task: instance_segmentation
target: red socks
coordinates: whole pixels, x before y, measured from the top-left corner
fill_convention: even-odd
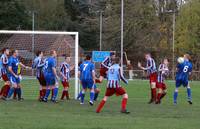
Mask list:
[[[156,88],[151,88],[151,96],[152,94],[151,99],[155,101],[156,101]]]
[[[158,93],[157,96],[157,101],[160,102],[161,97],[162,93]]]
[[[126,110],[127,100],[127,98],[123,98],[122,101],[121,106],[122,110]]]
[[[102,100],[99,105],[97,109],[96,110],[97,113],[99,113],[103,107],[106,101]]]
[[[62,101],[66,95],[66,99],[69,99],[69,95],[68,91],[64,90],[63,90],[61,98]]]

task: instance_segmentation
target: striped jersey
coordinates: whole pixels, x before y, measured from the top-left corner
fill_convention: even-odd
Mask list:
[[[108,70],[108,75],[107,73],[108,79],[107,88],[116,88],[120,87],[120,80],[121,80],[125,83],[127,84],[128,82],[124,77],[120,68],[119,64],[115,64],[111,66]]]
[[[70,65],[68,63],[64,62],[60,65],[60,71],[67,79],[68,82],[70,78]],[[61,80],[64,81],[64,79],[61,75]]]
[[[36,76],[39,77],[40,77],[40,75],[42,72],[43,66],[44,68],[45,60],[43,58],[38,56],[38,57],[35,58],[33,64],[32,63],[32,68],[35,68],[36,70]]]
[[[79,68],[80,74],[80,79],[81,81],[86,80],[93,80],[93,72],[95,72],[95,68],[94,64],[90,61],[86,61],[88,60],[85,61],[81,64]]]
[[[163,83],[165,79],[165,77],[169,74],[169,70],[167,65],[163,64],[160,64],[158,70],[158,76],[157,80],[159,83]]]
[[[107,69],[112,65],[112,61],[110,56],[108,56],[108,58],[107,56],[101,64],[101,68],[107,68]]]
[[[153,58],[149,58],[147,61],[146,68],[148,75],[152,74],[153,73],[157,72],[156,66],[155,62]]]
[[[8,62],[8,56],[4,54],[3,53],[0,59],[2,60],[0,60],[1,64],[1,67],[5,69],[7,68]]]

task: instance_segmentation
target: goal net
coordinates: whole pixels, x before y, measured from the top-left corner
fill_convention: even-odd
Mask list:
[[[70,73],[71,78],[70,81],[70,89],[69,89],[72,99],[72,96],[77,97],[79,92],[78,75],[78,69],[79,55],[81,54],[82,50],[79,46],[79,37],[78,32],[63,32],[43,31],[14,31],[0,30],[0,51],[4,48],[14,49],[18,50],[20,62],[21,62],[26,65],[31,67],[37,51],[43,51],[46,59],[49,55],[50,57],[50,51],[54,49],[57,53],[57,72],[60,77],[60,64],[64,61],[66,56],[71,57],[71,60],[70,65],[75,67]],[[21,72],[23,78],[21,84],[23,88],[23,95],[27,98],[33,98],[37,97],[39,89],[39,84],[36,79],[34,70],[30,70],[22,69]],[[59,83],[59,91],[62,91],[62,87],[63,88],[61,83]]]

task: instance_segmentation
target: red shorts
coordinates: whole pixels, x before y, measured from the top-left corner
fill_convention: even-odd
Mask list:
[[[37,78],[41,86],[46,86],[46,81],[44,77],[44,76],[43,72],[42,75],[41,73],[39,77],[37,77]]]
[[[164,90],[168,89],[167,88],[165,84],[160,82],[158,82],[157,81],[156,88]]]
[[[2,78],[5,82],[8,81],[9,81],[9,79],[7,75],[8,74],[2,74]]]
[[[62,84],[64,88],[69,87],[69,82],[65,80],[61,82],[63,83]]]
[[[106,68],[100,68],[100,76],[106,77],[107,75],[107,73],[106,73],[108,69]]]
[[[150,78],[150,83],[155,82],[156,84],[157,80],[157,73],[152,73],[151,75],[150,73],[149,80]]]
[[[120,87],[118,88],[107,88],[106,91],[105,96],[112,96],[113,94],[120,95],[124,95],[126,92],[124,88]]]

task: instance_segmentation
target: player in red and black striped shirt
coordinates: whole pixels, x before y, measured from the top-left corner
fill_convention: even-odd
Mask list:
[[[166,77],[169,73],[168,64],[169,64],[168,59],[164,59],[163,61],[159,66],[158,71],[158,75],[156,87],[157,87],[158,91],[157,97],[156,104],[160,104],[161,103],[161,99],[166,95],[167,89],[165,82],[164,82]]]
[[[103,79],[107,77],[107,72],[109,68],[112,64],[112,59],[115,58],[115,52],[110,52],[110,56],[106,57],[102,63],[101,62],[100,75],[99,79],[94,80],[97,82],[95,83],[102,83]]]
[[[156,101],[156,88],[157,76],[157,72],[155,60],[152,58],[150,53],[146,53],[148,54],[145,54],[146,63],[146,67],[143,67],[139,61],[138,66],[138,67],[143,70],[147,71],[148,76],[150,81],[151,94],[151,98],[149,102],[149,104],[150,104]]]
[[[68,93],[69,87],[70,73],[70,71],[74,69],[74,66],[70,66],[70,64],[71,58],[69,57],[65,57],[65,61],[61,64],[60,68],[61,80],[63,87],[64,88],[62,93],[61,100],[63,100],[65,96],[69,101],[69,91]]]

